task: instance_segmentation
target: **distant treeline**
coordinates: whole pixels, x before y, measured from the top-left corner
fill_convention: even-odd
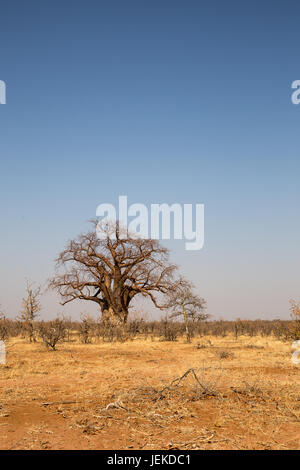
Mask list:
[[[0,318],[0,340],[7,341],[11,338],[18,337],[27,338],[31,342],[42,340],[47,347],[54,349],[57,343],[79,341],[85,344],[101,342],[123,342],[133,340],[137,338],[166,341],[175,341],[185,336],[186,332],[185,323],[176,321],[172,321],[167,318],[156,321],[146,321],[142,319],[133,319],[124,325],[114,326],[100,319],[96,320],[86,314],[80,321],[74,321],[70,318],[61,317],[50,321],[38,321],[30,322]],[[244,320],[238,319],[234,321],[219,320],[215,321],[189,321],[190,338],[210,336],[223,337],[230,335],[237,339],[243,335],[250,337],[258,336],[265,337],[273,336],[279,340],[286,341],[299,339],[299,331],[295,326],[295,322],[291,320]]]

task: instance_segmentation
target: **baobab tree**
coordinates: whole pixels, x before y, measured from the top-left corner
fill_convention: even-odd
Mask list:
[[[196,321],[204,320],[208,318],[208,314],[204,313],[206,303],[204,299],[196,295],[193,291],[193,286],[190,282],[185,280],[181,280],[181,283],[173,290],[168,293],[168,301],[165,306],[171,311],[170,318],[178,318],[182,317],[184,321],[185,325],[187,338],[187,342],[190,342],[191,338],[189,327],[189,320]]]
[[[181,280],[177,275],[177,267],[169,262],[169,254],[167,249],[161,246],[157,240],[147,239],[142,239],[126,232],[120,227],[118,222],[103,225],[99,228],[96,221],[92,221],[95,229],[70,241],[58,257],[56,274],[50,281],[50,287],[54,289],[60,294],[63,305],[78,299],[93,302],[99,305],[102,313],[102,319],[113,324],[121,324],[127,321],[130,304],[135,297],[139,295],[150,299],[155,306],[161,310],[165,306],[160,301],[162,295],[168,293],[180,285]],[[98,236],[101,229],[101,237]]]

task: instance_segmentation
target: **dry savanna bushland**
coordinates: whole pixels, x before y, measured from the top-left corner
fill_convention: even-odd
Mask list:
[[[99,306],[99,316],[82,315],[80,320],[62,316],[48,321],[42,318],[42,289],[28,283],[20,312],[13,321],[2,314],[0,321],[0,339],[6,346],[6,362],[0,365],[0,449],[11,449],[220,449],[300,449],[300,364],[292,360],[292,343],[300,338],[300,311],[298,303],[291,300],[291,320],[216,320],[208,316],[205,300],[197,295],[191,283],[179,275],[178,268],[169,262],[169,252],[156,241],[120,237],[120,227],[105,227],[108,236],[99,239],[94,230],[69,242],[57,259],[57,268],[48,285],[59,293],[63,304],[81,300],[87,308],[91,301]],[[145,297],[161,311],[161,320],[151,320],[131,307],[135,297]]]

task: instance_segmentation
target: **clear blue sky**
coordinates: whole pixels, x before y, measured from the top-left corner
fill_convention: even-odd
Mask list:
[[[129,203],[204,203],[206,212],[205,248],[197,253],[184,251],[184,246],[178,242],[173,246],[172,258],[181,265],[183,272],[196,283],[198,292],[207,299],[209,312],[217,317],[288,318],[288,298],[300,299],[299,201],[300,143],[300,107],[291,103],[291,82],[300,78],[299,44],[300,40],[300,4],[296,1],[130,1],[18,1],[0,2],[0,78],[7,84],[7,105],[0,105],[1,205],[0,302],[10,316],[17,314],[24,293],[25,277],[43,283],[54,271],[54,259],[68,239],[88,228],[87,220],[94,216],[97,205],[103,202],[116,202],[119,194],[128,194]],[[54,295],[44,299],[43,317],[47,318],[63,311]],[[87,304],[65,307],[65,313],[74,314],[90,310]]]

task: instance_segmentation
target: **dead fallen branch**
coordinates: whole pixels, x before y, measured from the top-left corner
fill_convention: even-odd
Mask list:
[[[217,396],[217,392],[215,387],[216,383],[212,384],[205,384],[203,380],[201,382],[198,377],[194,369],[190,368],[181,376],[173,380],[170,385],[166,386],[161,390],[159,392],[160,395],[164,393],[165,391],[169,390],[169,391],[179,386],[182,381],[189,375],[192,375],[198,386],[201,388],[203,395],[208,396]]]
[[[117,401],[110,403],[104,408],[103,409],[103,410],[107,410],[111,408],[122,409],[127,411],[131,411],[127,408],[126,408],[122,401],[118,400]]]
[[[77,404],[82,403],[91,403],[91,401],[81,401],[75,400],[77,401],[61,401],[45,402],[41,403],[41,406],[45,406],[60,405]]]

